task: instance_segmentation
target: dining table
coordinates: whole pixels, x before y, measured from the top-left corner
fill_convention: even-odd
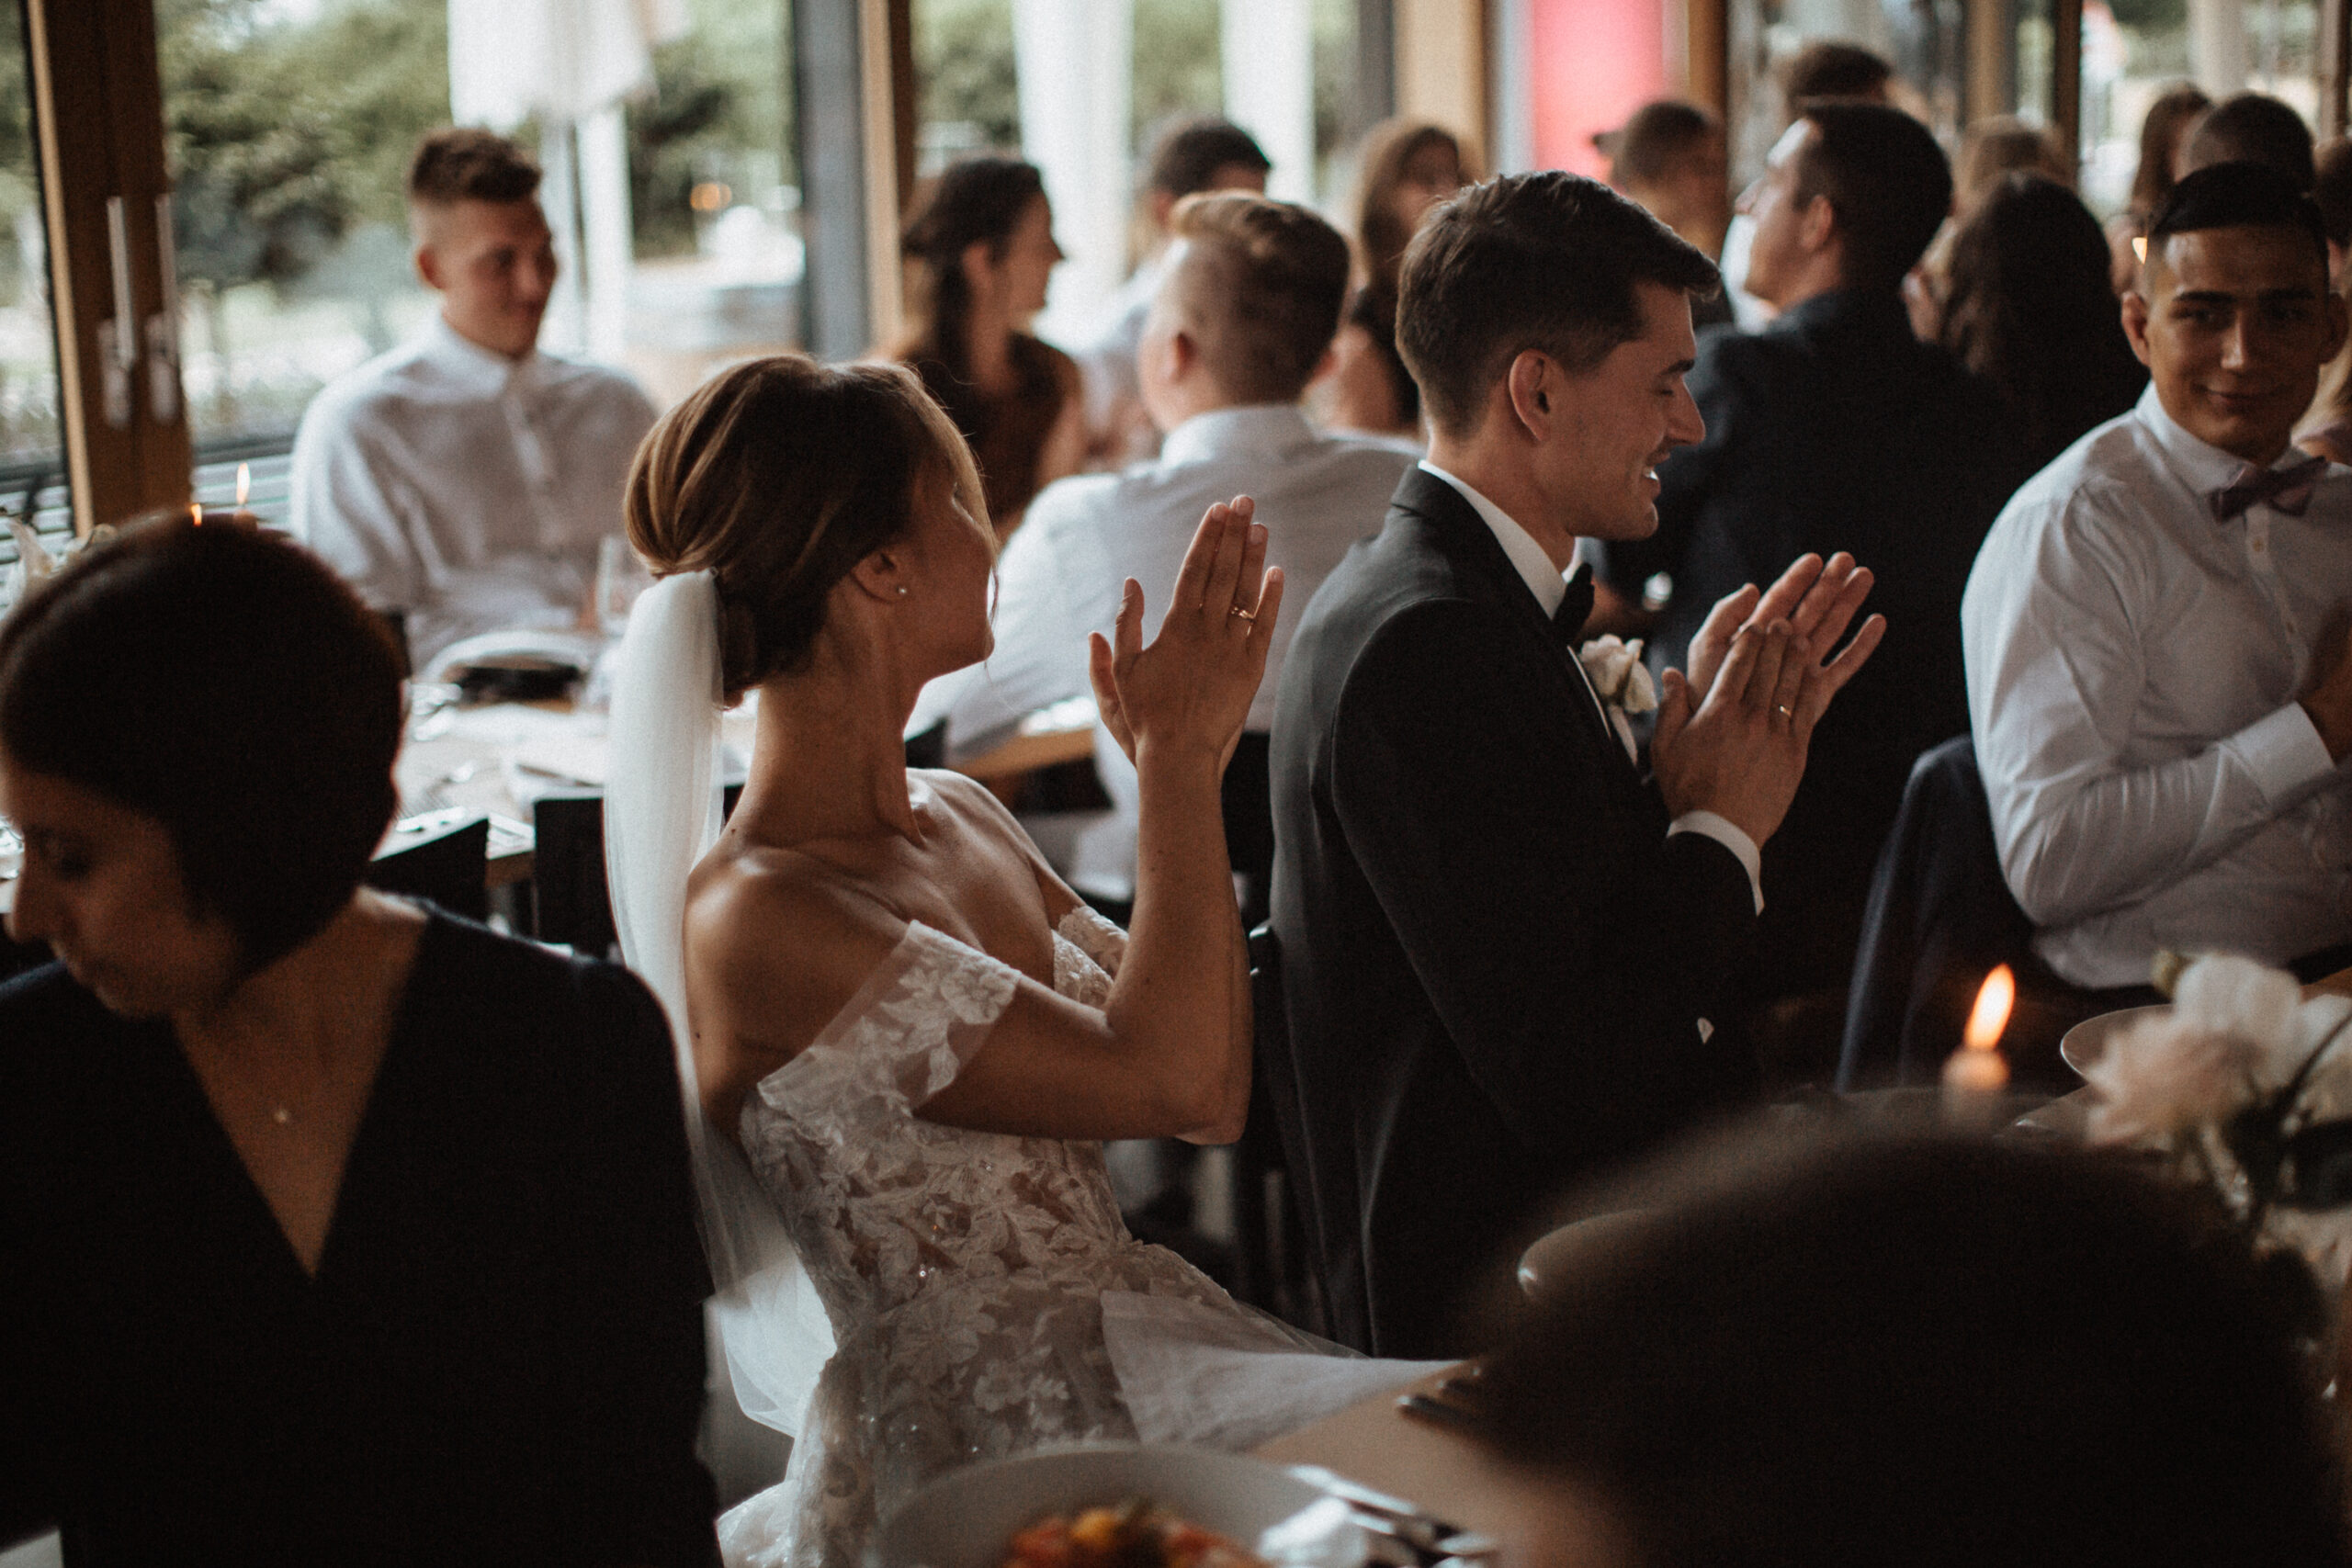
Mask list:
[[[1368,1397],[1310,1425],[1262,1443],[1252,1451],[1261,1460],[1289,1467],[1312,1466],[1402,1500],[1450,1523],[1492,1537],[1498,1545],[1495,1568],[1530,1568],[1534,1562],[1558,1563],[1559,1541],[1533,1540],[1547,1502],[1544,1482],[1511,1465],[1476,1434],[1472,1422],[1442,1414],[1457,1403],[1445,1397],[1442,1386],[1463,1375],[1466,1362],[1407,1386]],[[2086,1111],[2097,1091],[2086,1087],[2045,1103],[2019,1119],[2018,1136],[2080,1138]],[[2306,986],[2304,994],[2352,996],[2352,966]]]

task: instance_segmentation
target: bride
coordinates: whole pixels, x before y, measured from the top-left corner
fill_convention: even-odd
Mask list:
[[[721,1141],[705,1150],[706,1227],[737,1376],[797,1438],[788,1478],[721,1521],[730,1562],[853,1564],[880,1512],[942,1469],[1049,1442],[1136,1435],[1104,1338],[1104,1296],[1178,1314],[1247,1313],[1202,1274],[1123,1229],[1096,1140],[1172,1135],[1209,1144],[1238,1136],[1249,1099],[1251,1034],[1247,962],[1223,845],[1218,782],[1259,682],[1283,588],[1247,498],[1210,509],[1192,546],[1157,638],[1143,644],[1144,598],[1129,581],[1112,638],[1091,638],[1092,677],[1105,724],[1139,769],[1138,884],[1131,934],[1094,916],[1049,868],[1002,805],[975,782],[905,767],[900,732],[925,682],[987,657],[993,536],[967,446],[910,373],[873,364],[828,368],[795,355],[732,367],[666,416],[639,453],[626,502],[630,540],[661,580],[634,611],[616,697],[608,831],[616,902],[628,956],[691,1029],[681,1068]],[[717,707],[758,694],[750,779],[721,832],[709,782]],[[823,1312],[794,1307],[791,1258],[743,1231],[779,1215]],[[828,1328],[834,1347],[802,1409],[793,1371],[823,1358]]]

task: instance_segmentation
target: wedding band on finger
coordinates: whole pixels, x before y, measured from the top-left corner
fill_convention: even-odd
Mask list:
[[[1254,622],[1256,616],[1253,611],[1244,609],[1238,605],[1235,605],[1228,608],[1228,615],[1247,621]]]
[[[1785,705],[1775,704],[1773,711],[1784,718],[1792,719],[1793,716],[1792,708]]]

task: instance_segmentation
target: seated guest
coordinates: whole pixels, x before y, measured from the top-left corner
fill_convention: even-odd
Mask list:
[[[1964,140],[1953,196],[1952,212],[1903,286],[1916,335],[1926,341],[1940,341],[1944,305],[1951,288],[1951,251],[1961,226],[2011,173],[2033,173],[2069,189],[2074,183],[2072,167],[2045,130],[2003,115],[1979,120],[1971,125]]]
[[[1609,184],[1648,209],[1678,235],[1713,259],[1719,256],[1732,214],[1726,141],[1721,122],[1706,109],[1676,100],[1657,100],[1640,107],[1620,130],[1595,137],[1596,145],[1610,158]],[[1702,327],[1733,321],[1726,298],[1720,294],[1693,303],[1694,326]]]
[[[2346,1561],[2343,1473],[2333,1423],[2299,1337],[2309,1332],[2211,1208],[2117,1163],[1994,1145],[1835,1143],[1724,1152],[1634,1197],[1645,1212],[1625,1219],[1542,1297],[1481,1378],[1493,1445],[1524,1475],[1518,1518],[1488,1527],[1539,1547],[1527,1568],[1767,1568],[1802,1562],[1818,1568],[2071,1568],[2092,1562],[2150,1568],[2320,1568]]]
[[[2180,145],[2195,122],[2211,106],[2211,99],[2191,83],[2175,83],[2153,101],[2143,119],[2136,167],[2126,208],[2109,221],[2112,288],[2120,296],[2132,290],[2137,279],[2138,257],[2134,243],[2144,240],[2147,221],[2176,179],[2175,169]]]
[[[1317,400],[1318,418],[1329,427],[1405,437],[1417,443],[1422,438],[1419,389],[1396,353],[1395,336],[1398,273],[1406,248],[1431,207],[1476,178],[1461,141],[1453,133],[1433,123],[1395,119],[1374,128],[1362,144],[1355,207],[1358,286],[1346,305],[1327,386]]]
[[[995,649],[946,707],[950,744],[959,751],[994,745],[1028,712],[1089,691],[1087,634],[1112,629],[1130,578],[1152,603],[1166,603],[1199,516],[1215,502],[1248,493],[1268,532],[1268,563],[1283,568],[1291,594],[1310,596],[1352,542],[1363,536],[1412,459],[1400,446],[1315,432],[1297,405],[1307,380],[1327,355],[1346,286],[1350,255],[1343,237],[1305,207],[1233,194],[1189,198],[1173,217],[1174,243],[1141,344],[1142,397],[1166,435],[1159,457],[1116,475],[1066,479],[1041,494],[999,565]],[[1121,903],[1133,897],[1137,811],[1135,772],[1114,745],[1098,745],[1097,761],[1118,812],[1080,843],[1072,885],[1091,897]],[[1261,685],[1227,780],[1257,796],[1248,820],[1264,819],[1265,738],[1273,721],[1274,680]],[[1248,853],[1255,905],[1264,900],[1272,844],[1261,835]],[[1291,628],[1273,628],[1267,667],[1278,672]]]
[[[2314,140],[2309,128],[2294,108],[2273,97],[2244,91],[2213,105],[2193,122],[2181,142],[2176,161],[2176,178],[2222,162],[2259,163],[2287,175],[2302,191],[2311,191],[2315,180]]]
[[[2345,288],[2347,253],[2352,253],[2352,139],[2337,137],[2317,150],[2315,156],[2316,177],[2312,196],[2321,214],[2328,243],[2332,286],[2341,293]],[[2300,425],[2296,443],[2303,449],[2338,463],[2352,462],[2352,349],[2340,351],[2323,375],[2320,392]]]
[[[2158,950],[2233,950],[2276,964],[2301,959],[2332,969],[2352,931],[2352,774],[2339,764],[2351,748],[2352,473],[2292,450],[2289,440],[2324,366],[2346,340],[2346,306],[2329,289],[2319,214],[2290,178],[2263,165],[2214,165],[2182,179],[2155,212],[2139,290],[2124,299],[2123,324],[2152,380],[2133,412],[2101,427],[2028,483],[2004,510],[1972,572],[1961,615],[1974,742],[2007,884],[2036,929],[2033,949],[2063,982],[2086,993],[2144,985]],[[2098,996],[2080,995],[2076,1015],[2106,1007]]]
[[[1306,1148],[1293,1161],[1338,1332],[1386,1356],[1460,1351],[1451,1320],[1532,1201],[1566,1180],[1635,1153],[1743,1092],[1747,1065],[1706,1015],[1751,934],[1760,901],[1757,858],[1795,792],[1814,724],[1884,632],[1875,616],[1828,662],[1871,581],[1848,558],[1802,560],[1768,592],[1736,592],[1692,642],[1690,673],[1667,672],[1648,780],[1577,660],[1586,585],[1565,578],[1579,536],[1635,538],[1656,527],[1654,467],[1704,432],[1682,380],[1694,349],[1687,297],[1716,287],[1713,265],[1639,208],[1597,182],[1555,171],[1478,185],[1439,209],[1406,256],[1399,345],[1423,389],[1433,434],[1430,457],[1399,483],[1380,534],[1351,550],[1305,610],[1282,674],[1272,749],[1276,852],[1272,907]]]
[[[1621,604],[1646,598],[1662,606],[1647,625],[1653,666],[1679,664],[1717,601],[1745,581],[1767,580],[1804,555],[1846,548],[1886,571],[1880,600],[1890,627],[1882,654],[1815,736],[1806,781],[1765,860],[1771,897],[1737,1001],[1743,1014],[1804,998],[1773,1024],[1773,1050],[1792,1052],[1782,1071],[1802,1078],[1820,1066],[1806,1053],[1834,1036],[1876,855],[1917,755],[1965,728],[1966,711],[1956,618],[1960,595],[1978,542],[2026,468],[1994,392],[1941,348],[1915,340],[1898,288],[1945,217],[1951,186],[1945,158],[1923,125],[1898,110],[1874,104],[1825,101],[1810,105],[1773,151],[1766,174],[1742,199],[1758,224],[1747,286],[1780,311],[1762,334],[1713,334],[1701,347],[1690,380],[1706,437],[1660,466],[1657,534],[1605,543],[1600,571]]]
[[[2093,427],[2129,410],[2146,385],[2146,372],[2131,352],[2109,291],[2108,246],[2097,220],[2072,190],[2037,174],[2007,175],[1979,199],[1953,238],[1939,340],[1962,365],[1992,385],[2003,399],[2030,468],[2038,470]]]
[[[1087,423],[1095,451],[1114,461],[1152,455],[1160,434],[1140,402],[1137,355],[1146,320],[1165,269],[1174,209],[1185,197],[1206,192],[1235,191],[1263,195],[1272,164],[1255,140],[1238,126],[1213,116],[1177,120],[1159,134],[1151,146],[1137,228],[1148,235],[1147,247],[1130,276],[1113,296],[1094,340],[1076,355],[1083,375]]]
[[[1037,168],[1018,159],[983,154],[961,160],[941,174],[903,232],[901,249],[914,269],[913,328],[890,356],[914,369],[969,444],[981,472],[989,513],[1001,538],[1010,535],[1038,490],[1080,466],[1087,443],[1079,369],[1071,357],[1030,334],[1029,325],[1045,305],[1051,271],[1065,257],[1052,233],[1052,212]]]
[[[76,1563],[712,1563],[714,1490],[694,1452],[706,1368],[685,1131],[664,1017],[641,984],[614,965],[571,960],[358,886],[393,811],[392,765],[403,722],[394,649],[356,596],[285,537],[176,518],[133,528],[35,590],[0,629],[0,806],[27,844],[7,930],[60,957],[0,993],[0,1541],[40,1525],[61,1526]]]
[[[1807,44],[1787,62],[1781,74],[1786,122],[1792,122],[1812,100],[1829,98],[1859,100],[1888,105],[1898,85],[1893,65],[1882,56],[1860,45],[1839,39],[1823,39]]]
[[[620,498],[633,450],[654,419],[648,399],[626,375],[540,352],[536,344],[557,270],[552,237],[536,196],[540,171],[514,143],[484,130],[441,130],[419,143],[406,179],[416,274],[441,296],[441,309],[423,340],[372,360],[326,386],[305,411],[292,454],[291,526],[375,608],[404,626],[407,655],[421,670],[447,644],[485,631],[577,626],[587,615],[601,541],[620,532]]]

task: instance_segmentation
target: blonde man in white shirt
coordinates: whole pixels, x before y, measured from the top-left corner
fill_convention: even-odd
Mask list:
[[[2299,454],[2289,442],[2321,371],[2346,337],[2346,304],[2328,290],[2326,246],[2316,209],[2282,175],[2236,163],[2185,177],[2154,214],[2141,282],[2122,302],[2124,326],[2153,382],[2136,410],[2093,431],[2017,493],[1987,537],[1963,599],[1962,622],[1973,728],[2007,881],[2036,928],[2036,953],[2066,983],[2090,992],[2144,985],[2157,950],[2232,950],[2274,963],[2340,967],[2352,930],[2352,471]]]
[[[1141,399],[1165,439],[1159,457],[1115,474],[1067,478],[1041,492],[1001,559],[995,653],[951,694],[942,692],[926,709],[944,708],[951,756],[988,748],[1033,711],[1087,691],[1086,634],[1112,627],[1125,580],[1138,581],[1149,604],[1165,600],[1199,519],[1209,505],[1248,493],[1270,532],[1268,564],[1282,566],[1293,604],[1304,603],[1352,544],[1370,532],[1414,454],[1400,443],[1316,432],[1298,405],[1306,385],[1327,357],[1345,294],[1350,259],[1343,236],[1307,209],[1236,192],[1188,197],[1171,217],[1172,247],[1138,345]],[[1096,761],[1116,810],[1076,843],[1069,874],[1080,892],[1114,903],[1131,897],[1138,804],[1134,769],[1103,731]],[[1228,778],[1228,793],[1265,791],[1265,734],[1272,728],[1275,682],[1292,629],[1288,619],[1274,627],[1263,681]],[[1255,855],[1240,844],[1250,914],[1261,916],[1272,845],[1262,834]]]
[[[306,412],[293,452],[291,526],[376,608],[402,626],[413,663],[421,670],[449,643],[484,631],[577,626],[585,615],[601,539],[619,533],[621,495],[636,446],[654,418],[651,404],[626,375],[539,353],[536,344],[557,270],[550,231],[537,198],[539,169],[510,141],[484,130],[458,129],[428,134],[411,161],[407,187],[417,275],[442,296],[441,310],[424,338],[361,366],[323,389]]]

